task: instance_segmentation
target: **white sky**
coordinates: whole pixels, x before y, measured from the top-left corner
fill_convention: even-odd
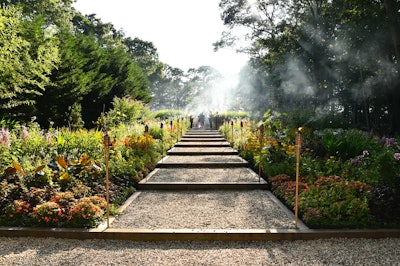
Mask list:
[[[127,37],[137,37],[143,40],[152,42],[158,50],[159,57],[162,62],[181,69],[185,71],[189,68],[196,68],[203,65],[208,65],[217,69],[224,75],[237,73],[247,60],[247,55],[238,54],[232,49],[224,49],[214,53],[212,43],[219,40],[224,27],[220,18],[220,11],[218,6],[219,0],[78,0],[73,6],[83,14],[95,14],[104,22],[111,22],[116,29],[122,29]]]

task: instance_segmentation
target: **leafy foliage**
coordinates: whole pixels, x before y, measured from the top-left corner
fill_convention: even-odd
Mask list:
[[[387,134],[399,134],[400,119],[393,114],[399,113],[399,91],[398,42],[400,34],[398,23],[399,19],[399,1],[271,1],[267,0],[249,1],[221,0],[219,5],[221,9],[221,18],[228,29],[214,45],[216,49],[230,47],[246,52],[250,57],[250,66],[243,70],[239,87],[247,107],[261,114],[268,108],[287,113],[297,122],[297,127],[304,124],[321,129],[330,127],[355,128]]]
[[[0,108],[4,110],[13,110],[22,105],[31,105],[35,103],[34,96],[42,94],[46,87],[50,82],[48,76],[57,65],[59,61],[57,39],[49,29],[45,30],[43,20],[39,17],[31,19],[23,18],[20,9],[13,6],[6,6],[0,10],[0,92]]]
[[[0,132],[0,170],[0,221],[1,225],[18,226],[75,227],[87,228],[96,226],[104,219],[106,194],[103,132],[83,129],[72,131],[68,129],[55,129],[43,130],[34,121],[25,126],[18,126],[11,130],[2,128]],[[115,126],[110,127],[111,143],[109,157],[109,194],[111,209],[115,213],[115,206],[121,205],[135,190],[135,185],[153,169],[165,151],[174,145],[180,133],[175,126],[170,129],[160,127],[159,121],[148,121],[149,132],[145,134],[145,125],[139,121],[130,125],[120,123]],[[180,121],[180,128],[185,131],[189,124]],[[142,112],[143,105],[134,102],[134,108],[139,107]],[[160,138],[155,139],[153,135]]]
[[[300,161],[300,180],[299,184],[300,198],[300,216],[307,225],[314,228],[334,228],[399,227],[398,193],[400,176],[400,146],[396,138],[377,138],[358,130],[328,129],[321,131],[314,131],[310,128],[303,128],[301,132],[302,147]],[[230,136],[230,131],[224,131],[222,125],[221,130],[227,137],[233,139],[234,147],[238,149],[241,155],[256,167],[260,167],[263,175],[270,183],[272,191],[290,208],[294,208],[295,195],[296,145],[295,138],[297,130],[290,129],[285,122],[287,117],[278,113],[266,112],[264,121],[257,124],[251,121],[247,121],[244,127],[238,130],[239,121],[235,121],[234,136]]]
[[[113,108],[107,113],[105,118],[108,124],[112,125],[125,124],[134,124],[135,122],[149,119],[151,116],[150,110],[141,102],[133,99],[129,97],[125,97],[121,98],[115,97],[112,102]]]

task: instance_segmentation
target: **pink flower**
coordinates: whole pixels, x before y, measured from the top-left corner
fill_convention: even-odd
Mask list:
[[[29,138],[29,133],[27,129],[25,128],[27,127],[24,127],[21,133],[21,137],[23,141],[24,140],[28,138]]]
[[[395,153],[394,155],[394,159],[399,160],[400,160],[400,153]]]
[[[11,143],[10,136],[10,132],[6,129],[2,128],[0,131],[0,144],[2,144],[6,146],[6,147],[10,147]]]

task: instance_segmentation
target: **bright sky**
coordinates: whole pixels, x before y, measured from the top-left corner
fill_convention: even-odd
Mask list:
[[[156,46],[161,61],[172,66],[177,67],[185,71],[189,68],[196,68],[207,64],[217,69],[223,74],[236,74],[247,60],[247,55],[238,54],[232,49],[224,49],[217,52],[213,51],[212,43],[219,40],[224,27],[220,18],[220,11],[218,6],[219,0],[78,0],[73,6],[83,14],[95,14],[104,22],[110,22],[118,29],[122,29],[127,37],[137,37],[143,40],[152,42]]]

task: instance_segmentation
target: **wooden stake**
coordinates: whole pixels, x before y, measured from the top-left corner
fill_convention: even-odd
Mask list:
[[[264,130],[264,126],[262,123],[260,126],[259,145],[260,143],[259,160],[259,184],[261,181],[261,171],[262,173],[261,168],[262,154],[263,144]]]
[[[300,165],[300,161],[301,141],[302,141],[301,138],[302,138],[301,133],[301,129],[303,128],[299,127],[297,132],[296,135],[296,144],[295,142],[296,148],[296,182],[295,201],[295,227],[298,228],[298,219],[299,191],[299,185]]]
[[[161,133],[161,137],[162,153],[162,161],[163,163],[164,155],[164,132],[163,125],[162,121],[160,125]]]
[[[233,146],[234,138],[234,134],[233,136],[234,130],[234,123],[232,119],[231,124],[231,130],[232,144]]]
[[[240,124],[241,131],[240,136],[240,147],[242,147],[244,141],[243,138],[243,121],[241,121]]]
[[[106,199],[107,207],[106,205],[107,211],[106,209],[107,215],[107,228],[109,228],[109,218],[110,214],[109,201],[110,201],[109,196],[109,160],[110,142],[110,137],[107,131],[108,130],[106,130],[103,141],[104,142],[105,152],[105,158],[106,176]]]

